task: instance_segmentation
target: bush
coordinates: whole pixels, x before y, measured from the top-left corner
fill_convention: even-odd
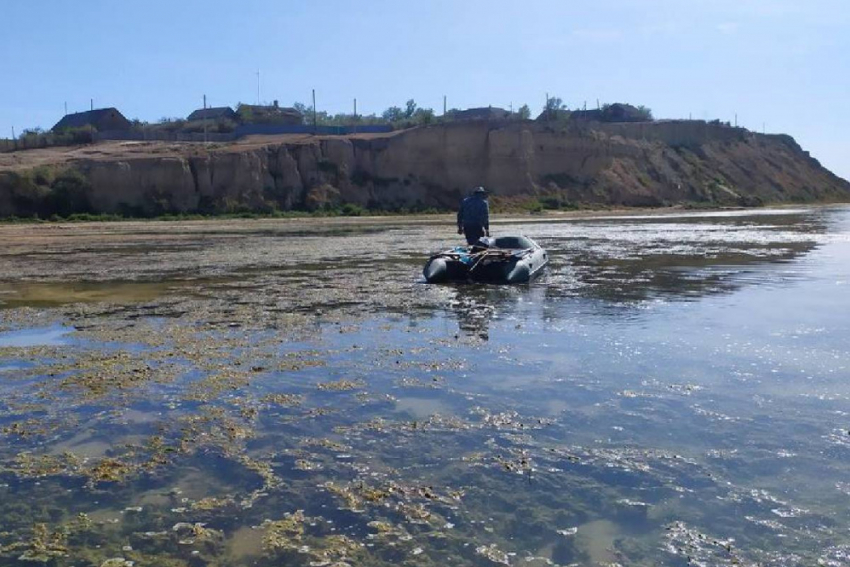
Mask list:
[[[97,131],[87,127],[82,128],[69,128],[56,132],[46,132],[38,128],[25,130],[16,140],[0,140],[0,149],[7,151],[75,145],[87,144],[92,142],[92,134]]]
[[[65,220],[68,222],[111,222],[125,220],[122,216],[113,214],[101,213],[102,214],[84,213],[76,213],[67,216]]]
[[[187,124],[186,120],[179,118],[169,118],[165,117],[160,119],[157,124],[150,126],[150,130],[155,131],[161,131],[169,133],[174,133],[183,130]]]
[[[63,145],[80,145],[92,143],[93,139],[93,132],[97,131],[88,127],[81,127],[79,128],[67,128],[53,134],[54,140],[54,145],[62,146]]]
[[[344,216],[362,216],[368,214],[368,211],[362,207],[356,204],[350,203],[345,203],[341,208],[340,213]]]
[[[221,133],[230,133],[234,131],[237,127],[237,123],[231,119],[225,118],[221,118],[216,121],[214,131]]]
[[[51,191],[46,200],[46,213],[55,214],[66,217],[75,214],[93,212],[87,194],[90,188],[88,180],[79,172],[75,170],[67,170],[56,177],[51,186]]]
[[[761,207],[765,205],[764,200],[760,197],[756,195],[741,195],[738,199],[738,205],[744,207]]]
[[[573,210],[577,208],[575,204],[558,195],[552,196],[539,197],[539,202],[544,209],[551,210]]]
[[[541,214],[544,210],[544,206],[539,200],[529,201],[526,207],[530,214]]]

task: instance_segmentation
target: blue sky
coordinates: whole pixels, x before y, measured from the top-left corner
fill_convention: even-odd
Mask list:
[[[377,112],[410,99],[440,112],[445,94],[450,107],[530,105],[536,114],[548,93],[562,98],[571,107],[621,101],[650,106],[657,117],[689,117],[735,121],[751,129],[790,133],[820,161],[847,179],[850,175],[850,2],[843,0],[528,0],[524,2],[492,0],[228,1],[2,0],[0,44],[0,136],[32,126],[50,127],[61,117],[65,101],[70,111],[86,110],[92,97],[96,107],[117,106],[127,117],[153,121],[162,117],[183,116],[201,105],[203,93],[214,106],[256,101],[258,68],[262,101],[309,102],[312,87],[317,91],[317,107],[332,112],[350,111],[355,96],[361,113]]]

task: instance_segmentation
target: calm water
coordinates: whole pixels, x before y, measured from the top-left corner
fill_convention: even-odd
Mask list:
[[[330,246],[356,268],[333,274],[342,257],[286,243],[307,267],[249,276],[251,298],[228,282],[177,310],[167,293],[142,311],[122,312],[120,306],[92,314],[76,307],[55,312],[59,322],[0,334],[0,551],[0,566],[42,560],[58,565],[281,565],[829,565],[850,563],[850,208],[829,208],[502,224],[498,233],[527,233],[551,252],[548,272],[530,286],[426,286],[418,273],[426,255],[452,240],[447,226],[395,227],[330,237]],[[281,294],[297,287],[299,296],[333,297],[333,302],[279,305]],[[404,260],[383,272],[370,247]],[[41,317],[54,313],[33,300]]]

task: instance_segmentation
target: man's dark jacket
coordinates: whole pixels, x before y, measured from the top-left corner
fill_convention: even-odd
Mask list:
[[[467,227],[476,231],[483,229],[489,232],[489,204],[480,194],[474,194],[465,198],[462,202],[457,215],[458,228],[463,229]]]

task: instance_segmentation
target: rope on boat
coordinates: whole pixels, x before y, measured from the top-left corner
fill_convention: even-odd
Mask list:
[[[510,258],[517,255],[521,257],[532,249],[525,249],[520,251],[492,250],[485,250],[478,254],[478,258],[469,270],[470,275],[486,258],[491,257]],[[517,252],[521,252],[521,254],[517,254]]]
[[[532,251],[532,248],[516,250],[490,249],[486,249],[480,252],[465,254],[475,261],[469,269],[468,274],[471,274],[486,258],[496,258],[505,259],[517,256],[521,257]],[[431,260],[438,258],[447,258],[460,261],[461,253],[453,252],[442,252],[432,256]]]

